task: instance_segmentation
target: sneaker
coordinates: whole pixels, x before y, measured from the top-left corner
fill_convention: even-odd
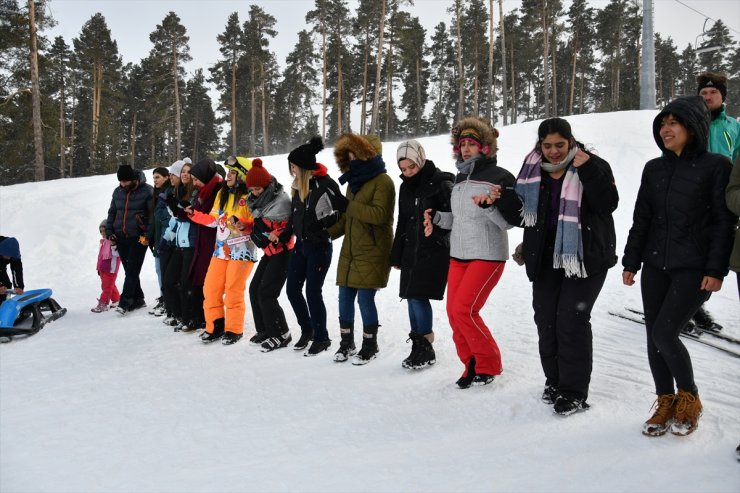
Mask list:
[[[253,345],[261,346],[261,345],[265,340],[269,338],[268,334],[265,332],[258,332],[250,338],[249,342]]]
[[[675,405],[675,413],[673,421],[671,424],[671,433],[678,436],[685,436],[693,432],[698,426],[698,420],[702,413],[702,405],[698,395],[681,390],[679,390],[676,396]]]
[[[664,394],[658,396],[651,409],[655,409],[654,414],[643,424],[642,434],[648,436],[661,436],[665,434],[671,426],[675,413],[675,404],[676,398],[675,394]]]
[[[231,345],[237,342],[242,338],[242,334],[238,334],[231,332],[226,331],[224,334],[221,341],[223,345]]]
[[[564,416],[568,416],[580,411],[589,409],[590,407],[586,402],[585,398],[570,397],[563,395],[558,395],[553,408],[554,413]]]
[[[200,336],[201,341],[206,344],[214,342],[218,340],[224,336],[224,332],[215,332],[213,333],[203,332]]]
[[[557,399],[558,394],[557,387],[550,385],[546,385],[542,394],[541,399],[543,402],[549,405],[553,405]]]
[[[468,363],[467,372],[456,381],[456,385],[461,389],[466,389],[470,387],[476,374],[475,371],[475,359],[471,358]]]
[[[324,351],[326,351],[330,348],[331,344],[330,340],[326,341],[316,341],[312,342],[308,350],[303,355],[307,357],[311,357],[315,356]]]
[[[313,339],[313,333],[302,333],[300,339],[293,345],[293,350],[298,351],[306,349],[311,343]]]
[[[261,352],[270,352],[282,348],[287,347],[292,340],[291,333],[287,332],[278,337],[267,337],[261,345]]]
[[[474,386],[482,386],[487,385],[493,382],[495,378],[495,375],[485,374],[476,374],[473,379],[471,384]]]
[[[91,308],[91,312],[96,313],[100,313],[108,310],[109,306],[106,304],[99,302],[98,303],[95,307]]]

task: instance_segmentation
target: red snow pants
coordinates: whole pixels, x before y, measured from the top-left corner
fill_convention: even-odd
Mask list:
[[[451,259],[448,274],[447,299],[447,313],[458,355],[466,370],[471,357],[475,357],[475,372],[482,374],[498,375],[503,371],[500,351],[490,331],[478,313],[502,275],[505,266],[504,262],[474,260],[466,262]]]
[[[99,300],[100,304],[107,304],[111,302],[119,303],[120,295],[116,285],[117,272],[98,272],[101,279],[101,294]]]

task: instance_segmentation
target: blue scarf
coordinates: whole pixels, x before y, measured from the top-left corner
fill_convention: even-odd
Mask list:
[[[340,184],[348,183],[351,191],[355,194],[361,187],[365,183],[381,173],[386,173],[385,164],[380,154],[370,160],[364,161],[354,160],[350,162],[348,171],[339,177]]]

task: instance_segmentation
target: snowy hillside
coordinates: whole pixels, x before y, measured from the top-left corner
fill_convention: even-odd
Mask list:
[[[532,318],[530,285],[523,268],[509,262],[483,313],[503,353],[504,373],[490,386],[459,390],[453,385],[463,369],[456,356],[442,301],[434,303],[437,365],[413,374],[399,365],[410,349],[406,303],[398,299],[398,272],[392,271],[390,286],[377,294],[380,315],[379,358],[364,367],[333,363],[332,356],[338,344],[337,291],[334,280],[339,241],[325,289],[333,349],[313,359],[289,349],[264,354],[244,339],[234,346],[202,345],[195,334],[175,333],[143,309],[124,318],[113,312],[92,314],[100,284],[95,271],[99,222],[105,217],[116,178],[112,175],[10,186],[0,189],[0,234],[19,238],[27,289],[50,287],[68,314],[31,338],[0,345],[0,492],[410,491],[610,491],[740,492],[740,466],[733,451],[740,441],[740,360],[688,340],[704,410],[698,431],[687,437],[646,438],[639,432],[654,399],[642,326],[608,316],[610,307],[641,307],[639,286],[622,286],[619,266],[611,270],[593,314],[594,362],[589,411],[564,418],[539,401],[544,382],[537,352],[537,334]],[[659,154],[650,131],[654,110],[568,117],[577,138],[596,150],[613,168],[622,200],[615,216],[621,258],[643,163]],[[537,121],[501,128],[499,163],[515,174],[536,139]],[[740,338],[740,306],[733,276],[707,305],[727,333]],[[454,169],[447,135],[421,139],[429,158],[444,170]],[[284,184],[289,183],[286,155],[264,157],[265,166]],[[157,294],[153,261],[147,257],[141,280],[150,305]],[[392,177],[399,184],[395,162],[396,143],[385,142],[383,151]],[[330,148],[317,157],[338,177]],[[300,333],[285,295],[281,298],[295,337]],[[510,232],[511,250],[521,238],[521,230]],[[245,333],[255,332],[248,312]]]

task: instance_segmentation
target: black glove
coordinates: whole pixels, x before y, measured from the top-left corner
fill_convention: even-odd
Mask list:
[[[178,199],[173,195],[171,195],[167,197],[166,202],[170,210],[172,211],[173,215],[177,213],[178,205]]]
[[[341,213],[345,213],[347,209],[348,204],[348,200],[345,196],[341,194],[337,194],[334,198],[334,204],[336,208],[336,210],[340,212]]]

